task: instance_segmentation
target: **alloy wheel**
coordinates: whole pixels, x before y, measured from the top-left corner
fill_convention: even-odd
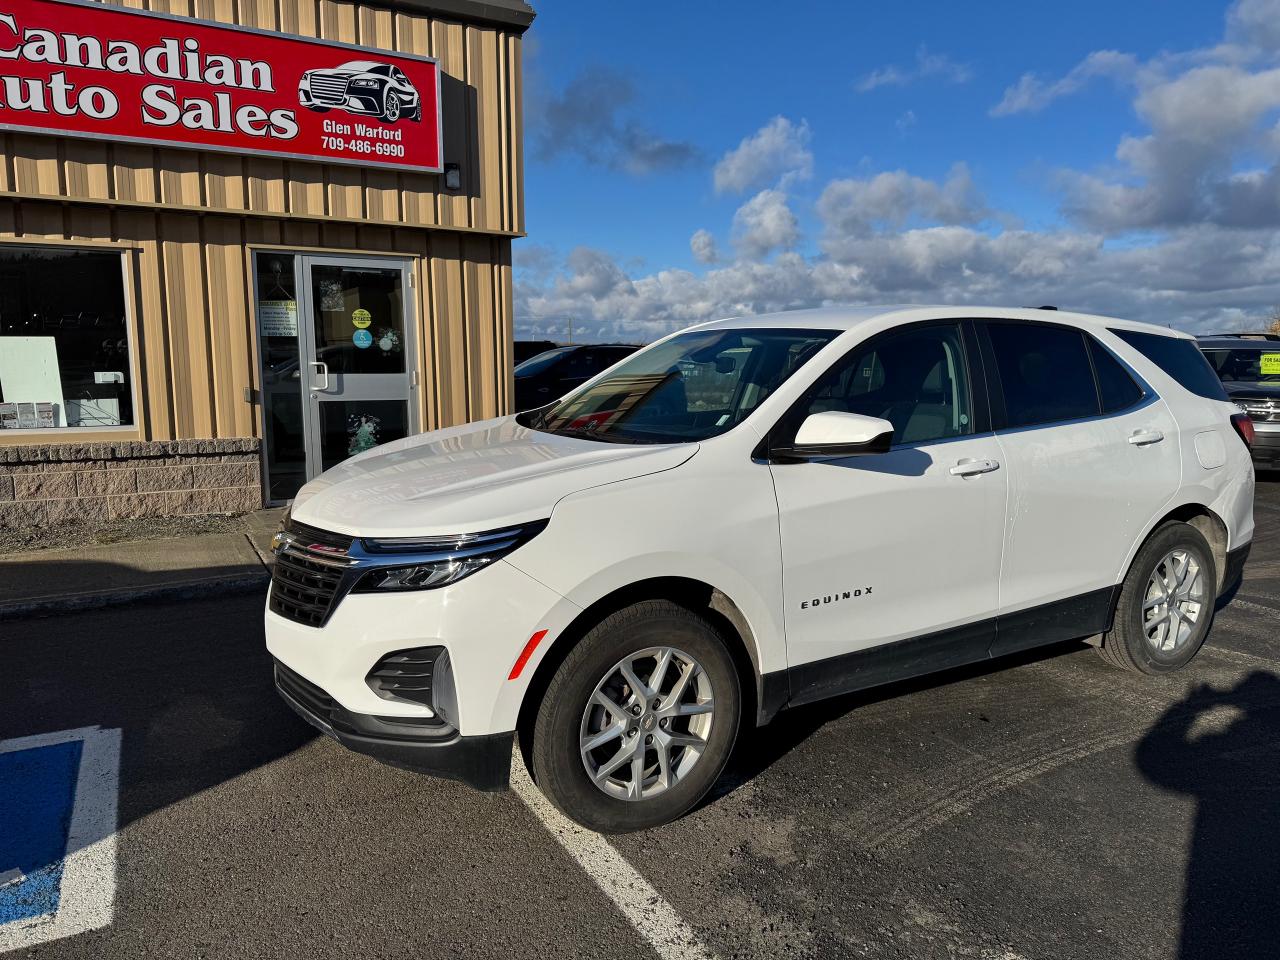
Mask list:
[[[580,754],[589,779],[601,790],[612,797],[632,801],[648,799],[669,789],[685,777],[704,754],[715,717],[714,693],[709,675],[691,655],[674,647],[658,646],[631,653],[610,668],[596,686],[585,707],[580,724]]]
[[[1166,555],[1156,566],[1150,576],[1144,596],[1142,611],[1143,632],[1149,645],[1158,653],[1165,655],[1178,651],[1190,640],[1204,614],[1207,600],[1207,587],[1201,564],[1193,552],[1183,549],[1175,549]]]

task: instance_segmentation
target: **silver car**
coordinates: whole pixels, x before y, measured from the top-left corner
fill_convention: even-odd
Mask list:
[[[386,123],[395,123],[404,118],[419,122],[422,114],[421,98],[417,90],[400,69],[393,65],[368,61],[352,61],[333,68],[308,70],[299,83],[299,103],[316,112],[338,109],[354,114],[374,116]]]

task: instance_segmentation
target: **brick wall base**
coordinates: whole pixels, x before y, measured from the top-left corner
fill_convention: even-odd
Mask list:
[[[85,444],[51,444],[0,447],[0,528],[32,528],[72,521],[99,523],[140,518],[239,513],[258,509],[263,505],[260,478],[260,440],[252,438],[165,441],[125,441]]]

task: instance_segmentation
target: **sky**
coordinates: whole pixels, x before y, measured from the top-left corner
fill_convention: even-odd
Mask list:
[[[643,342],[707,319],[833,304],[922,303],[1058,306],[1205,332],[1262,328],[1280,299],[1280,0],[1076,0],[1070,5],[1017,2],[750,2],[531,0],[538,15],[525,39],[526,238],[515,242],[516,338]]]

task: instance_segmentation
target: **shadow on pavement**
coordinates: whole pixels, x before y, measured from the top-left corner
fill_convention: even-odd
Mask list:
[[[119,812],[120,829],[149,814],[285,756],[318,736],[283,704],[274,690],[271,659],[265,649],[262,629],[263,589],[253,594],[123,606],[50,618],[0,622],[0,740],[94,725],[122,730]]]
[[[1136,747],[1135,762],[1146,778],[1163,789],[1194,797],[1197,807],[1187,866],[1179,960],[1203,960],[1207,958],[1275,956],[1280,939],[1280,912],[1276,900],[1280,885],[1280,771],[1276,764],[1280,733],[1280,678],[1265,672],[1254,672],[1228,691],[1201,685],[1167,711]],[[1158,807],[1151,809],[1149,820],[1153,833],[1168,829]]]

